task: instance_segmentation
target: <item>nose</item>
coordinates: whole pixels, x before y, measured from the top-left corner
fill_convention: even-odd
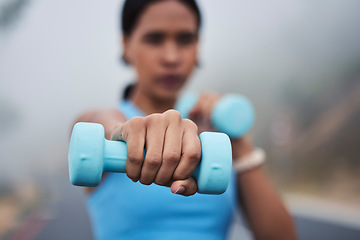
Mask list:
[[[167,68],[176,68],[180,63],[180,50],[177,45],[177,44],[171,41],[167,41],[164,45],[163,47],[162,58],[162,64]]]

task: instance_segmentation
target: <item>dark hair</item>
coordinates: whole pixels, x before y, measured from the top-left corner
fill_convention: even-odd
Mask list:
[[[131,83],[127,85],[123,91],[122,97],[122,101],[123,100],[129,99],[135,87],[135,84],[133,83]]]
[[[132,32],[136,26],[137,22],[139,19],[141,15],[148,6],[155,2],[161,1],[159,0],[125,0],[122,10],[121,19],[121,30],[124,36],[129,36]],[[177,0],[180,2],[184,4],[190,8],[194,13],[197,19],[198,30],[200,29],[201,23],[201,16],[199,8],[195,0]]]

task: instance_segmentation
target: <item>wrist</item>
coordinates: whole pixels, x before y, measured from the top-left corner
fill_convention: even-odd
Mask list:
[[[265,161],[265,154],[264,150],[260,148],[255,149],[249,153],[233,160],[233,170],[238,173],[243,173],[256,168],[260,167]]]
[[[125,116],[117,110],[115,109],[105,109],[107,110],[102,110],[97,112],[97,113],[94,117],[94,121],[103,125],[105,130],[105,138],[109,140],[112,139],[112,136],[116,129],[122,125],[126,120]]]
[[[250,141],[249,141],[245,138],[242,138],[238,139],[231,139],[232,147],[232,151],[233,161],[241,161],[241,158],[244,156],[251,154],[254,150],[254,148]]]

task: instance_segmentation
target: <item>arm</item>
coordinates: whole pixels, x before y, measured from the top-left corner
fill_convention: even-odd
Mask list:
[[[247,217],[255,238],[261,240],[273,239],[280,240],[284,239],[289,240],[296,239],[295,231],[292,219],[285,207],[281,199],[271,185],[268,179],[260,167],[241,173],[237,174],[237,190],[239,198],[239,205],[242,206]],[[191,111],[190,116],[198,125],[200,131],[209,130],[211,131],[210,116],[213,107],[220,97],[212,94],[202,94],[197,103]],[[233,159],[238,159],[252,152],[253,148],[251,143],[245,137],[238,139],[231,139],[233,152]]]
[[[99,123],[103,125],[105,130],[105,138],[109,140],[111,137],[113,130],[120,124],[124,123],[126,120],[125,116],[119,111],[115,109],[108,109],[104,110],[94,110],[86,112],[78,117],[75,123],[80,122],[88,122]],[[89,194],[97,188],[95,187],[85,187],[85,192]],[[103,179],[106,174],[105,172],[102,179]]]
[[[95,110],[86,112],[78,117],[75,123],[78,122],[88,122],[99,123],[103,125],[105,130],[105,138],[109,140],[111,139],[111,135],[113,131],[118,125],[123,123],[126,121],[126,117],[119,111],[115,109],[107,109],[105,110]]]
[[[192,195],[197,192],[197,185],[195,180],[191,175],[201,159],[201,147],[196,124],[187,119],[182,119],[179,113],[173,110],[169,110],[161,114],[152,114],[145,117],[136,117],[126,120],[123,114],[116,110],[105,110],[101,111],[90,111],[80,116],[76,121],[101,123],[105,129],[105,138],[113,140],[123,141],[127,143],[126,175],[135,182],[139,181],[141,183],[147,185],[154,183],[158,185],[170,187],[172,192],[186,196]],[[95,188],[87,188],[87,192],[91,192]],[[146,147],[146,152],[144,157],[144,150]]]
[[[287,240],[296,239],[296,234],[292,218],[289,214],[280,198],[270,183],[263,170],[259,167],[237,174],[237,179],[239,202],[242,205],[254,235],[255,239],[266,239]],[[234,154],[236,159],[249,153],[252,151],[252,145],[245,139],[232,140]]]

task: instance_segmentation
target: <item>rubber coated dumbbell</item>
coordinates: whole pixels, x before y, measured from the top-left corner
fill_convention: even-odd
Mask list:
[[[253,125],[255,117],[254,109],[251,103],[245,96],[234,94],[227,94],[222,97],[215,105],[212,111],[211,116],[211,122],[216,130],[226,133],[230,137],[238,138],[243,136],[250,130]],[[189,113],[194,106],[198,102],[199,95],[195,93],[188,93],[179,98],[176,104],[175,109],[179,111],[183,119],[184,118],[189,118]]]
[[[100,183],[103,172],[126,172],[125,165],[126,165],[127,149],[125,142],[117,141],[111,141],[104,138],[104,129],[101,124],[80,122],[74,125],[71,137],[68,158],[70,180],[73,185],[82,186],[96,186]],[[226,134],[220,133],[202,132],[199,137],[201,142],[202,155],[201,159],[192,176],[197,180],[198,192],[203,193],[220,194],[226,191],[230,179],[232,163],[232,152],[230,140]]]

